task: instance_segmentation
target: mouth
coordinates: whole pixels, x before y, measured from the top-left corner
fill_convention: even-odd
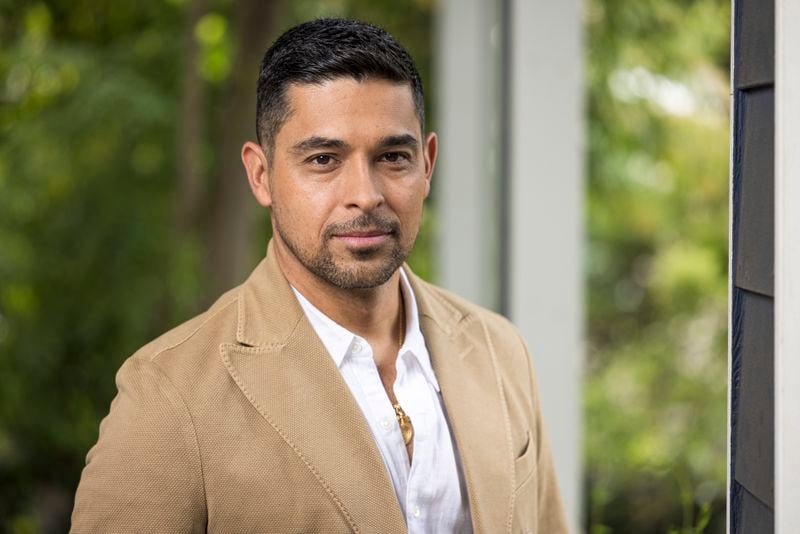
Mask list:
[[[390,239],[394,232],[377,229],[361,229],[359,230],[352,230],[340,233],[334,234],[333,238],[341,241],[350,246],[358,248],[376,246],[384,243]]]

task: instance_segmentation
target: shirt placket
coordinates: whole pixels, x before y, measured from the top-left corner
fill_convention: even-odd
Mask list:
[[[430,478],[435,471],[432,461],[433,449],[434,445],[431,441],[431,412],[429,388],[421,369],[414,360],[413,354],[407,352],[399,356],[397,363],[397,378],[395,384],[395,393],[399,402],[411,419],[414,430],[413,460],[410,471],[406,496],[407,508],[407,520],[410,532],[420,531],[427,515],[425,493],[431,482]]]
[[[354,375],[363,394],[365,405],[361,406],[362,412],[370,418],[370,424],[376,431],[376,437],[381,443],[379,444],[382,454],[389,457],[387,468],[394,471],[397,478],[399,495],[405,495],[407,490],[409,471],[408,461],[402,436],[396,417],[394,409],[387,395],[375,364],[371,347],[365,340],[355,336],[350,352],[350,363],[353,367]],[[406,499],[399,499],[402,511],[406,513]]]

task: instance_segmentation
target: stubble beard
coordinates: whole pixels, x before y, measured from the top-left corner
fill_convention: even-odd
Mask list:
[[[275,231],[292,254],[308,271],[329,284],[342,289],[371,289],[386,283],[407,258],[413,245],[403,247],[399,223],[395,220],[369,213],[365,213],[354,219],[345,223],[330,225],[324,229],[321,247],[316,250],[308,250],[298,245],[289,234],[283,231],[277,215],[273,209],[273,223]],[[346,266],[338,264],[330,248],[330,243],[335,235],[362,229],[377,229],[390,234],[389,250],[385,251],[385,245],[355,250],[348,252],[355,261],[347,261],[352,265]],[[366,264],[371,260],[379,259],[376,265]]]

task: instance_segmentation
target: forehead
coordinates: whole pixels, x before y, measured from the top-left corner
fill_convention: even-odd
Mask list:
[[[360,81],[350,78],[339,78],[318,84],[291,84],[286,93],[289,115],[276,136],[276,144],[280,145],[311,136],[341,139],[350,142],[367,141],[388,135],[409,134],[420,140],[421,128],[414,104],[411,87],[406,83],[396,83],[384,80],[367,79]]]

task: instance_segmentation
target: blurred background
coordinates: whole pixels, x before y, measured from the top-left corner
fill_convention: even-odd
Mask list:
[[[57,532],[67,530],[73,495],[86,456],[115,392],[113,377],[123,360],[144,343],[202,310],[222,291],[240,282],[264,253],[269,234],[268,216],[250,197],[239,159],[241,141],[254,137],[255,78],[262,53],[278,33],[297,22],[320,16],[348,16],[381,25],[407,46],[417,62],[426,85],[429,128],[436,130],[444,103],[437,85],[446,67],[439,61],[444,7],[434,0],[143,0],[135,3],[104,0],[0,1],[0,533]],[[730,5],[722,0],[584,0],[580,7],[582,74],[582,286],[582,446],[578,530],[589,532],[724,532],[725,524]],[[424,278],[441,281],[440,255],[442,190],[432,195],[411,265]]]

